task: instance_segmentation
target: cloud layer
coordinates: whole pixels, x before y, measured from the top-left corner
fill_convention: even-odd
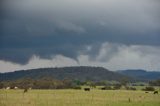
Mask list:
[[[120,68],[118,69],[129,68],[140,68],[152,70],[156,69],[157,70],[159,69],[156,62],[159,61],[158,56],[160,44],[160,0],[26,0],[6,0],[1,2],[2,6],[1,10],[0,25],[0,66],[10,66],[22,68],[32,68],[32,65],[28,64],[35,59],[39,60],[48,61],[50,65],[57,57],[61,56],[68,59],[68,63],[59,62],[64,66],[71,63],[79,65],[83,65],[87,64],[92,65],[99,65],[107,67],[114,70]],[[120,62],[123,56],[124,62]],[[143,64],[138,65],[138,62],[142,62]],[[11,67],[7,69],[14,70]],[[38,68],[38,64],[34,66]],[[84,62],[80,62],[80,61],[87,60]],[[84,60],[81,60],[80,57],[84,59]],[[125,64],[129,62],[131,64]],[[48,67],[45,64],[44,67]],[[147,56],[145,57],[142,59],[143,56]],[[1,69],[5,70],[4,67]],[[141,52],[143,54],[141,57]],[[53,66],[57,64],[54,63]],[[124,64],[117,65],[121,63]],[[150,68],[150,64],[152,64]]]
[[[72,58],[67,57],[62,55],[56,55],[49,59],[41,58],[38,56],[32,56],[28,62],[29,63],[27,63],[23,65],[6,61],[0,61],[1,72],[5,72],[10,71],[28,69],[40,68],[55,67],[74,66],[100,66],[104,67],[113,71],[127,69],[143,69],[151,71],[159,71],[160,67],[160,62],[159,64],[160,58],[159,56],[160,52],[160,48],[158,47],[146,46],[134,45],[130,46],[115,44],[110,43],[106,42],[107,43],[103,43],[98,53],[95,57],[94,59],[88,54],[82,54],[78,56],[76,60]],[[92,47],[88,47],[88,50],[91,50]]]

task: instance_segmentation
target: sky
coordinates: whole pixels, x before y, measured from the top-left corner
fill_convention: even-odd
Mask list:
[[[112,71],[130,69],[142,69],[150,71],[160,71],[160,0],[1,0],[0,13],[0,72],[9,72],[17,70],[23,70],[37,68],[53,67],[76,66],[102,66]]]

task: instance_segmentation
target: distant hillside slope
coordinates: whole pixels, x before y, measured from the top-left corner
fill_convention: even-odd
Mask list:
[[[24,71],[24,70],[12,72],[6,73],[0,73],[0,80],[14,80],[23,78],[27,78],[38,79],[44,77],[52,77],[56,79],[63,79],[67,78],[72,79],[77,79],[82,81],[89,80],[95,81],[110,80],[120,80],[124,78],[126,78],[130,79],[130,78],[124,75],[118,74],[120,73],[113,72],[101,67],[93,67],[85,66],[82,66],[78,67],[73,67],[55,68],[49,68],[33,69]]]
[[[153,80],[160,79],[160,72],[151,72],[143,70],[120,70],[122,71],[118,71],[118,73],[128,76],[129,76],[136,79],[141,80]]]

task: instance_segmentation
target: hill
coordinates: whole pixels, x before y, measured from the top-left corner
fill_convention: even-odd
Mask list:
[[[102,67],[94,67],[84,66],[80,66],[78,67],[72,67],[54,68],[44,68],[38,69],[24,70],[12,72],[4,73],[0,73],[0,80],[2,81],[11,80],[15,80],[25,78],[39,79],[45,77],[50,77],[56,79],[63,79],[67,78],[71,79],[75,79],[83,81],[87,80],[96,81],[113,80],[118,81],[124,78],[132,79],[124,75],[122,75],[118,73],[110,71]]]
[[[160,79],[160,72],[152,71],[139,70],[141,69],[137,70],[124,70],[118,71],[118,73],[131,77],[138,80],[155,80]]]

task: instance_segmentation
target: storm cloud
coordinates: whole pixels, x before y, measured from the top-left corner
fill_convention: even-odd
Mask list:
[[[153,60],[157,62],[159,61],[158,57],[160,48],[160,0],[3,0],[1,2],[0,33],[0,61],[1,66],[5,64],[13,64],[19,67],[26,66],[24,69],[27,69],[27,64],[32,61],[34,56],[39,58],[39,60],[46,60],[50,61],[54,60],[54,62],[57,57],[61,56],[68,59],[73,60],[73,62],[68,61],[70,66],[73,63],[75,65],[86,65],[82,63],[88,63],[91,66],[94,61],[94,65],[98,65],[108,67],[113,70],[126,68],[140,68],[152,70],[156,69],[157,71],[160,67],[153,65],[149,67],[145,68],[144,63],[146,62],[142,62],[143,64],[135,65],[132,62],[125,65],[123,64],[116,68],[112,68],[112,66],[118,64],[117,62],[120,62],[118,57],[122,51],[120,48],[126,47],[129,52],[129,53],[123,56],[125,61],[130,61],[135,51],[140,51],[140,55],[139,52],[135,61],[140,61],[142,52],[144,56],[148,56],[150,57],[145,57],[144,61],[148,62],[147,64],[154,63],[156,64]],[[68,63],[63,64],[63,59],[57,66],[64,66]],[[56,62],[52,63],[51,67],[55,67]],[[80,57],[85,59],[80,63]],[[40,67],[43,65],[38,65],[36,68]],[[44,65],[44,67],[50,67],[48,65]],[[109,63],[107,65],[102,63]],[[122,49],[125,51],[127,49]],[[112,63],[114,65],[109,65]],[[132,50],[134,47],[134,51]],[[114,62],[110,62],[114,60]]]

